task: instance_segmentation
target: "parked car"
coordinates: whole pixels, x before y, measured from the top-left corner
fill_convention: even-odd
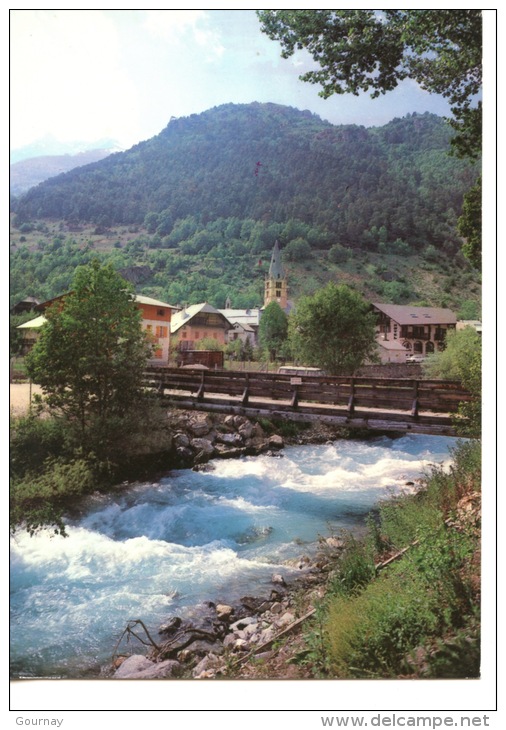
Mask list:
[[[419,363],[423,362],[425,359],[424,355],[418,354],[411,354],[406,357],[406,362],[411,363]]]
[[[325,371],[319,368],[300,366],[281,366],[278,370],[278,374],[285,374],[295,376],[322,376],[326,374]]]

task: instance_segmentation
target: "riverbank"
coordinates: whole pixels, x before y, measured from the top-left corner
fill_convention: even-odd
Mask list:
[[[148,656],[117,657],[107,673],[117,678],[183,677],[203,679],[220,678],[246,679],[371,678],[459,678],[479,676],[480,534],[481,512],[478,460],[479,444],[467,444],[456,455],[456,461],[448,473],[437,469],[414,490],[380,505],[366,535],[320,538],[320,550],[312,559],[302,555],[295,563],[301,575],[289,585],[281,574],[273,575],[270,595],[242,598],[238,605],[208,604],[206,613],[191,621],[174,618],[159,631],[162,640],[152,645]]]

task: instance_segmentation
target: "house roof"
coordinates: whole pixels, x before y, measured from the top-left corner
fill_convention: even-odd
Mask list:
[[[259,324],[261,312],[259,308],[245,309],[235,309],[227,308],[218,310],[225,317],[232,323],[239,323],[243,325],[258,326]]]
[[[381,347],[386,350],[393,351],[401,351],[406,352],[406,348],[402,344],[401,342],[394,340],[377,340],[377,345]]]
[[[457,320],[455,315],[450,309],[415,306],[398,305],[378,303],[372,303],[375,308],[399,324],[404,325],[445,324],[455,324]]]
[[[135,294],[135,301],[141,304],[151,305],[177,310],[180,308],[162,301],[158,300],[142,295]]]
[[[223,313],[216,309],[211,305],[206,302],[186,307],[180,311],[176,312],[173,316],[170,325],[172,335],[179,330],[182,326],[195,323],[190,322],[199,315],[199,326],[209,326],[213,324],[217,325],[216,317],[220,321],[224,329],[230,329],[232,325],[228,318],[223,315]],[[202,317],[202,323],[200,320]]]
[[[37,329],[43,326],[47,321],[46,317],[44,315],[40,315],[34,319],[24,323],[18,326],[17,329]]]

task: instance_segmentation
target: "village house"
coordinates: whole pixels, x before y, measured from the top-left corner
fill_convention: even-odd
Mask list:
[[[445,337],[448,330],[455,329],[457,320],[455,314],[449,309],[439,308],[373,303],[372,307],[376,317],[376,338],[379,350],[381,362],[405,362],[410,355],[426,356],[444,348]]]
[[[135,295],[134,299],[142,314],[142,327],[155,347],[149,362],[156,364],[165,364],[169,361],[170,338],[170,328],[172,312],[178,308],[164,302],[141,295]],[[21,325],[17,328],[23,332],[24,348],[25,353],[29,351],[37,339],[40,329],[46,321],[44,313],[35,318]],[[64,301],[67,293],[36,305],[36,309],[43,312],[56,301]]]
[[[211,339],[218,345],[224,346],[227,341],[227,333],[232,327],[231,322],[218,310],[208,303],[202,303],[186,307],[173,314],[171,322],[171,346],[174,351],[189,350],[195,350],[198,342],[207,339]]]

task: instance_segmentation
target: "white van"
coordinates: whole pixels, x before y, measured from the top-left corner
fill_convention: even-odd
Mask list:
[[[294,376],[322,376],[326,374],[324,371],[318,368],[311,367],[297,366],[282,366],[277,370],[278,374],[282,374]]]

